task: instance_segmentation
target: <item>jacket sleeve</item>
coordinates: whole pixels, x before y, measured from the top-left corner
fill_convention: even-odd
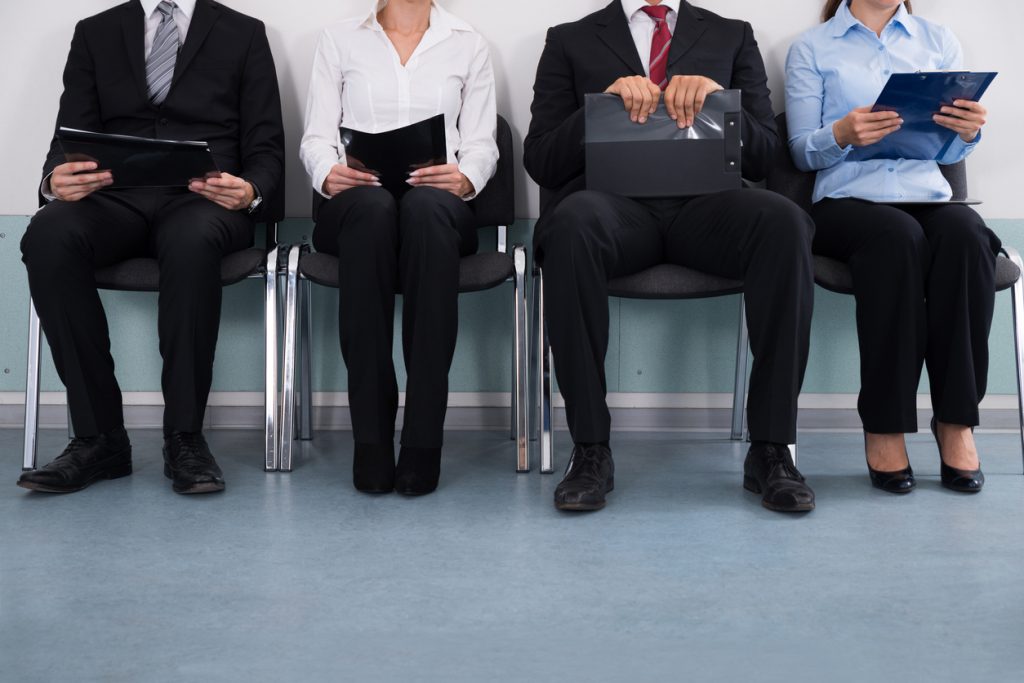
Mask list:
[[[265,199],[272,197],[277,193],[283,180],[284,170],[284,137],[280,97],[275,65],[263,23],[259,24],[252,37],[241,80],[240,107],[240,155],[242,167],[242,177],[256,185]]]
[[[763,59],[749,23],[744,23],[743,40],[735,58],[731,87],[742,89],[742,154],[743,176],[749,180],[760,181],[767,176],[779,143],[779,138],[772,108]]]
[[[66,162],[55,132],[62,126],[86,130],[102,130],[98,92],[95,79],[94,61],[88,45],[83,27],[83,22],[79,22],[76,26],[63,76],[64,89],[61,96],[54,134],[43,170],[44,179],[58,166]]]
[[[557,28],[548,30],[546,42],[538,67],[534,88],[531,123],[524,144],[524,164],[532,179],[544,188],[557,189],[585,171],[584,133],[584,111],[576,95],[575,80],[572,66],[565,52]]]

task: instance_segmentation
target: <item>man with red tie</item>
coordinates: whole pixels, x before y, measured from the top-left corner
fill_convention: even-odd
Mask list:
[[[608,340],[607,280],[666,262],[744,281],[753,362],[748,407],[751,446],[744,465],[744,487],[760,495],[766,508],[794,513],[814,509],[814,494],[795,467],[787,444],[795,442],[797,402],[806,364],[813,299],[811,246],[814,224],[800,208],[777,194],[751,188],[686,198],[639,200],[585,189],[584,95],[605,92],[620,96],[631,119],[642,126],[661,101],[680,128],[690,127],[709,93],[726,88],[742,90],[742,167],[746,179],[763,180],[779,144],[763,62],[749,23],[723,18],[681,0],[614,0],[608,7],[580,20],[550,29],[537,72],[530,130],[525,142],[525,167],[542,189],[542,208],[534,239],[535,256],[543,268],[546,320],[574,448],[565,475],[555,492],[555,507],[564,510],[602,509],[614,480],[604,366]]]

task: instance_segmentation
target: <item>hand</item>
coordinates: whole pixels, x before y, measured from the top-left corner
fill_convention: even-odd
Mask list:
[[[620,95],[633,123],[645,123],[650,115],[656,111],[661,95],[660,87],[644,76],[630,76],[619,79],[606,89],[605,93]]]
[[[664,93],[667,112],[673,120],[677,121],[679,127],[684,128],[692,126],[697,115],[701,112],[707,96],[712,93],[724,89],[720,84],[708,78],[701,76],[691,76],[677,75],[672,77]]]
[[[211,177],[204,180],[194,180],[190,182],[189,189],[226,209],[234,211],[247,209],[255,199],[255,191],[251,184],[241,178],[222,172],[219,177]]]
[[[852,145],[856,147],[867,146],[878,142],[901,127],[903,122],[898,113],[890,111],[872,112],[870,106],[856,108],[833,125],[833,132],[838,145],[842,148]]]
[[[97,171],[98,166],[97,162],[71,162],[59,165],[53,171],[50,177],[50,191],[57,200],[73,202],[81,200],[96,191],[113,183],[112,173],[106,170]]]
[[[933,120],[940,125],[958,133],[963,141],[967,143],[974,142],[982,128],[986,123],[987,110],[980,103],[966,100],[955,100],[952,106],[944,106],[940,108],[941,114],[933,115]]]
[[[414,187],[432,187],[450,192],[461,199],[476,191],[474,186],[465,175],[461,173],[457,164],[448,164],[423,168],[412,172],[407,182]]]
[[[322,188],[325,195],[332,197],[346,190],[356,187],[382,187],[376,175],[355,169],[344,164],[335,164],[324,181]]]

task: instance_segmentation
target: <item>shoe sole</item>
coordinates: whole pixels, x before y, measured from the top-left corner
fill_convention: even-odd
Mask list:
[[[780,506],[769,502],[762,498],[761,503],[764,508],[776,512],[792,512],[796,513],[813,511],[815,508],[815,502],[793,506]],[[743,486],[745,490],[755,494],[762,495],[762,490],[757,481],[749,477],[744,476]]]
[[[49,486],[29,481],[18,481],[17,486],[25,489],[43,493],[64,494],[77,492],[85,489],[98,481],[107,480],[114,480],[128,476],[132,474],[132,466],[130,462],[126,465],[121,465],[99,473],[80,486],[72,487],[59,487]]]
[[[187,488],[180,488],[172,483],[172,490],[176,493],[183,495],[202,494],[221,492],[225,490],[225,484],[210,482],[203,482]],[[169,466],[165,463],[164,470],[165,477],[173,481],[173,473]]]

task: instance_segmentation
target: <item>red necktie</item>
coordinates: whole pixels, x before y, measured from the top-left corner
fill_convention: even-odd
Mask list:
[[[668,54],[672,37],[667,21],[667,15],[670,10],[666,5],[645,6],[642,10],[655,21],[656,25],[652,43],[650,59],[649,79],[658,85],[663,90],[668,86],[667,71]]]

